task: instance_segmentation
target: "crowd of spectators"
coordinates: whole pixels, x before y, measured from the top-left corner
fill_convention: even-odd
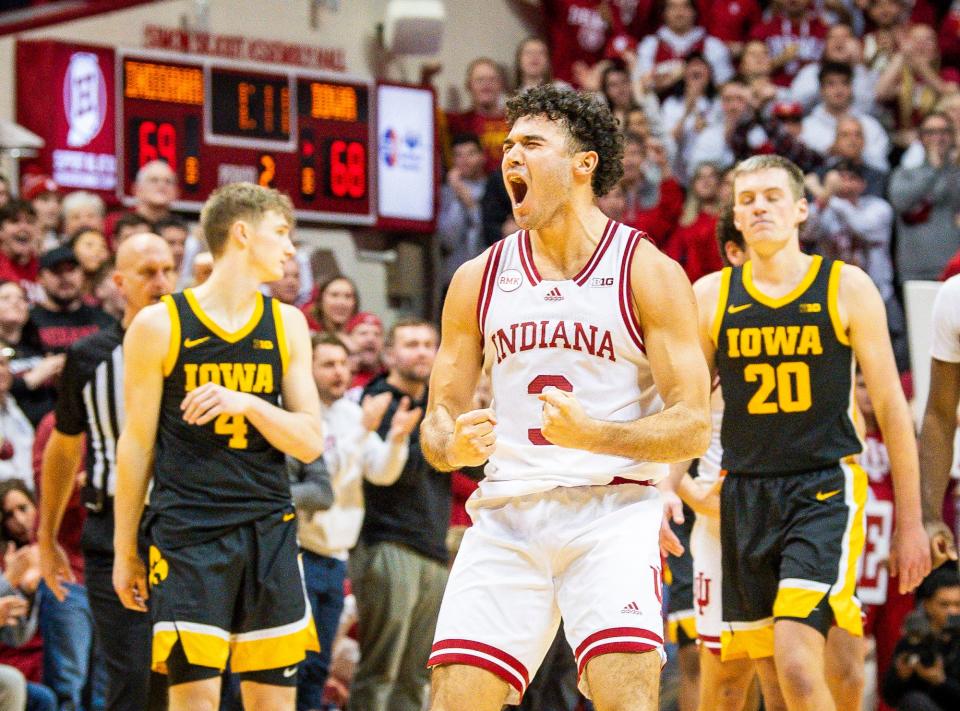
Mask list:
[[[446,115],[448,173],[442,190],[438,229],[444,285],[457,267],[515,228],[497,173],[500,142],[506,133],[505,98],[536,83],[550,82],[592,92],[611,107],[625,134],[624,178],[608,199],[612,217],[645,231],[651,240],[683,265],[692,281],[717,267],[712,228],[725,175],[735,162],[755,153],[777,152],[790,158],[804,169],[814,213],[803,233],[804,248],[864,266],[884,294],[900,369],[908,369],[901,287],[905,280],[940,278],[960,246],[960,193],[952,189],[960,162],[960,3],[934,3],[927,0],[730,0],[712,3],[690,0],[513,0],[543,9],[547,42],[532,37],[518,46],[513,72],[483,57],[470,63],[466,79],[469,109]]]

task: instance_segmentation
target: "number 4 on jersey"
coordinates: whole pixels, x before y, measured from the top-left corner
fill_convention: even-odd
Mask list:
[[[234,415],[222,414],[217,417],[214,426],[214,432],[219,435],[229,436],[228,447],[236,449],[245,449],[248,445],[248,441],[246,436],[248,432],[248,428],[243,415]]]

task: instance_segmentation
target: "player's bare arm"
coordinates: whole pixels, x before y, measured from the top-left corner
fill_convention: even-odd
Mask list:
[[[473,399],[482,366],[483,356],[481,337],[476,317],[476,305],[488,252],[462,265],[454,275],[444,305],[442,319],[442,336],[431,376],[427,409],[421,428],[421,447],[427,461],[439,471],[452,471],[465,466],[479,466],[489,458],[495,446],[495,416],[491,408],[472,409]]]
[[[660,253],[652,244],[642,240],[631,266],[633,293],[643,331],[644,342],[653,377],[665,407],[657,414],[629,422],[613,422],[597,420],[587,416],[574,394],[551,389],[539,396],[545,402],[542,431],[545,438],[557,445],[647,461],[670,462],[685,460],[700,456],[707,448],[710,436],[709,391],[709,376],[697,336],[696,302],[688,280],[679,265]]]
[[[957,406],[960,402],[960,364],[941,361],[931,357],[929,393],[922,424],[919,446],[920,458],[922,509],[924,523],[931,540],[934,568],[949,560],[958,560],[953,533],[942,519],[942,507],[949,482],[953,456]]]
[[[146,612],[145,600],[149,597],[145,567],[137,551],[138,530],[152,473],[152,468],[163,389],[163,364],[170,339],[171,326],[166,305],[161,303],[149,306],[141,311],[130,324],[124,339],[124,397],[126,420],[117,445],[117,478],[114,505],[115,526],[113,584],[122,604],[128,609]]]
[[[714,272],[699,279],[693,286],[697,307],[698,338],[711,376],[716,373],[716,353],[720,316],[717,311],[721,285],[722,272]]]
[[[891,386],[899,381],[889,336],[886,327],[887,320],[882,298],[869,276],[856,266],[843,265],[840,278],[839,297],[840,320],[847,330],[852,349],[863,373],[865,381],[890,458],[895,497],[896,524],[891,549],[891,573],[899,576],[900,592],[905,593],[915,588],[931,570],[931,563],[928,538],[923,528],[921,514],[918,454],[911,413],[901,388]]]
[[[280,305],[289,356],[288,364],[282,382],[283,407],[277,407],[252,394],[234,391],[213,383],[208,383],[188,393],[181,404],[184,420],[190,424],[203,425],[222,414],[243,416],[277,449],[304,462],[312,462],[323,452],[323,430],[319,412],[319,398],[311,374],[311,351],[309,333],[305,318],[299,310],[287,305]]]
[[[38,531],[38,538],[41,572],[48,587],[62,603],[68,592],[62,585],[63,581],[76,582],[66,554],[57,540],[63,517],[74,489],[77,471],[83,457],[83,435],[65,435],[54,428],[44,450],[41,468],[41,478],[40,517]]]

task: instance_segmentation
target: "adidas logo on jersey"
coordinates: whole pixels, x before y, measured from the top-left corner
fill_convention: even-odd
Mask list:
[[[558,287],[554,287],[544,297],[546,301],[558,301],[563,300],[563,296],[560,291]]]
[[[632,601],[621,610],[621,614],[633,614],[638,615],[642,614],[641,610],[635,601]]]

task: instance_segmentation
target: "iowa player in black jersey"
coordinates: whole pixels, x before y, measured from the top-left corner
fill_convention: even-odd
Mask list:
[[[295,253],[290,238],[294,217],[289,199],[277,192],[249,184],[233,184],[214,192],[202,210],[201,226],[216,263],[207,282],[144,309],[129,326],[124,342],[126,424],[118,444],[114,586],[126,608],[145,610],[144,600],[150,595],[153,624],[153,668],[169,674],[171,710],[214,709],[218,707],[220,675],[228,660],[240,677],[245,708],[258,710],[293,709],[297,667],[308,649],[318,650],[297,560],[296,529],[284,463],[284,453],[309,463],[321,454],[323,438],[318,398],[310,370],[311,349],[305,320],[298,310],[261,295],[258,285],[282,277],[284,262]],[[152,541],[147,568],[137,554],[136,536],[151,475],[153,482],[147,526]]]
[[[803,254],[799,247],[799,227],[808,215],[801,171],[780,156],[756,156],[736,166],[734,188],[734,222],[746,240],[749,263],[704,277],[697,284],[701,337],[709,364],[719,372],[725,403],[721,438],[726,476],[721,489],[721,531],[723,582],[722,658],[755,658],[767,698],[777,698],[777,682],[788,709],[835,710],[824,672],[825,634],[833,623],[854,635],[862,635],[859,605],[854,597],[857,561],[863,547],[863,507],[867,489],[866,475],[854,461],[861,448],[853,423],[852,378],[854,357],[861,365],[890,453],[897,498],[897,525],[890,561],[903,589],[914,589],[930,569],[929,545],[920,520],[917,455],[911,416],[898,381],[882,300],[869,277],[856,267]]]

